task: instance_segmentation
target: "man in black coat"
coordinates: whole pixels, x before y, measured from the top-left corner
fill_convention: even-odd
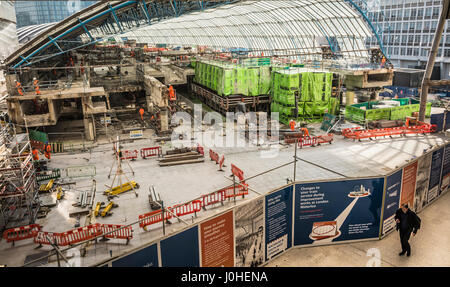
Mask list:
[[[396,211],[395,218],[397,225],[397,230],[399,230],[402,250],[399,254],[401,256],[405,254],[409,257],[411,253],[411,248],[408,242],[412,232],[414,237],[420,227],[421,220],[413,211],[409,209],[408,204],[401,204],[401,208]]]

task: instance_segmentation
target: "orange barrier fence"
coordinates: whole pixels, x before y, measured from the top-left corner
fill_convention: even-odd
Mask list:
[[[87,226],[78,228],[76,229],[70,230],[61,234],[61,236],[68,245],[70,245],[82,242],[96,237],[102,235],[102,231],[101,224],[97,223],[96,224],[92,224]]]
[[[41,228],[42,227],[38,224],[30,224],[32,225],[28,225],[15,228],[12,228],[4,231],[3,236],[4,239],[8,242],[13,242],[13,246],[15,241],[17,241],[35,237],[40,230]]]
[[[46,245],[55,244],[59,246],[64,246],[68,245],[68,244],[61,235],[61,233],[47,232],[43,231],[39,231],[34,238],[34,243],[41,245],[45,244]]]
[[[156,156],[160,156],[162,153],[162,148],[159,146],[157,147],[144,148],[140,149],[140,154],[143,159],[146,159],[147,157]]]
[[[107,238],[118,239],[126,239],[128,245],[128,241],[133,238],[133,231],[131,226],[124,227],[124,225],[104,224],[103,223],[101,227],[102,233],[107,235],[103,236]],[[119,230],[118,231],[119,228],[123,228]],[[108,234],[105,233],[110,233]]]
[[[413,126],[407,126],[388,128],[365,130],[359,127],[355,128],[350,128],[342,130],[342,134],[344,137],[356,140],[356,139],[360,140],[366,138],[372,138],[390,136],[395,135],[418,134],[432,133],[437,130],[437,126],[422,122],[417,122],[417,125]]]
[[[122,151],[122,155],[121,160],[125,159],[130,160],[130,159],[132,160],[137,159],[138,155],[138,151],[136,150],[124,150],[126,151]]]
[[[162,222],[163,218],[163,215],[160,208],[160,210],[152,211],[152,212],[141,215],[139,215],[139,226],[145,230],[147,230],[146,227],[153,224],[160,222]],[[167,208],[167,211],[164,212],[164,220],[168,220],[172,218],[174,216],[169,212],[170,208]]]
[[[223,190],[215,192],[205,195],[204,194],[201,198],[202,202],[202,207],[205,211],[206,210],[206,206],[218,203],[218,202],[222,202],[221,203],[225,200],[225,194]]]
[[[202,201],[200,200],[195,200],[185,204],[180,204],[176,205],[171,208],[173,213],[177,216],[181,216],[194,213],[201,211],[202,207]]]

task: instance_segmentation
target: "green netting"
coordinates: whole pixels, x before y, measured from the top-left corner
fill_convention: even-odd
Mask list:
[[[29,130],[29,136],[30,140],[33,140],[43,142],[48,142],[48,137],[46,133],[41,132],[33,130]]]

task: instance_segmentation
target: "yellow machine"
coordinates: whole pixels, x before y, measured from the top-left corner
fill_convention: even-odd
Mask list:
[[[115,196],[122,193],[135,189],[139,188],[139,186],[135,181],[131,181],[125,183],[120,186],[117,186],[111,189],[106,190],[104,193],[105,195],[110,196]]]
[[[99,202],[98,201],[94,210],[94,214],[96,218],[99,214],[100,209],[102,204]]]
[[[104,217],[111,214],[110,213],[110,212],[112,208],[117,206],[117,204],[116,206],[112,200],[102,211],[101,214],[102,217]]]
[[[62,199],[64,196],[64,191],[63,191],[61,186],[60,185],[57,189],[57,198],[56,196],[57,200],[58,200]]]
[[[47,184],[44,184],[40,185],[39,190],[41,192],[46,192],[50,191],[53,186],[54,180],[55,179],[51,179]]]

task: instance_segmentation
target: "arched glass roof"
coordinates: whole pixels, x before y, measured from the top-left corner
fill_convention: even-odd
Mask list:
[[[243,1],[200,12],[195,12],[130,31],[116,38],[128,37],[142,43],[177,45],[185,46],[200,45],[218,49],[224,49],[241,48],[256,52],[262,52],[266,55],[281,55],[300,56],[311,58],[320,54],[322,45],[330,46],[333,51],[342,54],[344,58],[359,57],[367,57],[368,53],[364,43],[365,39],[374,35],[360,14],[345,0],[299,0],[297,1]]]

